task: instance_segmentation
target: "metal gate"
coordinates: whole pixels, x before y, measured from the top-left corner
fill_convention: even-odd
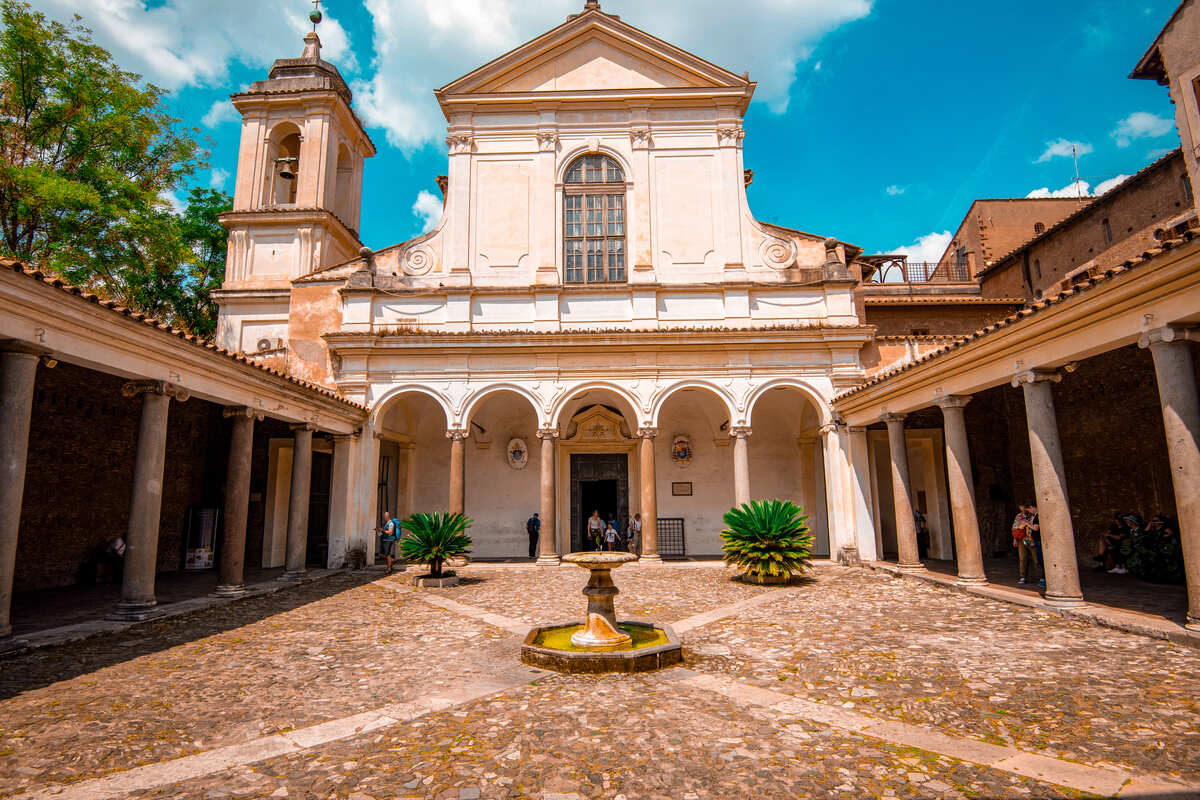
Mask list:
[[[657,523],[659,555],[665,559],[671,558],[680,559],[686,558],[685,527],[683,518],[658,518]]]

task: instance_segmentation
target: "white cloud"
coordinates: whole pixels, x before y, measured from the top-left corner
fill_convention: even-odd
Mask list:
[[[389,143],[408,151],[441,139],[446,124],[431,92],[566,20],[567,14],[578,13],[583,5],[579,0],[364,0],[373,19],[376,56],[371,75],[354,83],[357,108],[368,125],[385,129]],[[672,0],[653,4],[636,0],[604,0],[604,11],[621,15],[625,21],[737,73],[747,70],[758,83],[756,98],[777,112],[786,111],[799,64],[810,58],[818,39],[836,27],[869,14],[873,0],[744,0],[733,5],[722,0]]]
[[[159,201],[169,208],[175,215],[182,215],[186,209],[186,204],[173,192],[164,189],[159,195]]]
[[[900,255],[907,255],[910,262],[918,262],[935,263],[939,261],[953,240],[953,235],[949,230],[941,232],[933,232],[918,238],[913,244],[893,249],[890,253]]]
[[[237,121],[240,120],[240,115],[228,99],[223,99],[214,102],[202,119],[202,123],[205,127],[214,128],[224,123]]]
[[[92,0],[84,6],[77,0],[32,0],[32,6],[61,21],[79,12],[85,25],[93,30],[96,42],[112,51],[120,67],[143,74],[147,80],[169,89],[190,86],[220,86],[226,81],[232,61],[263,69],[279,57],[298,57],[303,48],[302,37],[312,27],[306,18],[312,4],[306,0],[170,0],[148,9],[144,0]],[[327,13],[319,32],[324,47],[323,58],[336,62],[343,71],[356,72],[357,63],[345,29]]]
[[[1135,112],[1119,122],[1116,129],[1111,134],[1116,141],[1118,147],[1125,148],[1130,146],[1134,140],[1145,138],[1158,138],[1169,134],[1174,128],[1174,120],[1159,117],[1149,112]]]
[[[1063,157],[1070,158],[1074,155],[1081,156],[1094,152],[1094,147],[1088,143],[1071,141],[1064,138],[1060,138],[1053,141],[1047,142],[1045,150],[1035,163],[1045,163],[1057,157]]]
[[[1127,180],[1131,176],[1124,174],[1120,174],[1097,185],[1094,190],[1094,194],[1098,196],[1105,194]]]
[[[412,207],[413,215],[419,218],[422,223],[422,234],[431,230],[439,223],[443,213],[443,201],[428,191],[421,190]]]
[[[223,191],[230,177],[230,171],[220,168],[213,168],[210,174],[210,184],[211,188],[217,191]]]
[[[1087,181],[1079,180],[1057,190],[1052,190],[1048,187],[1043,187],[1031,192],[1026,196],[1029,198],[1061,198],[1086,197],[1091,196],[1090,185]]]
[[[894,185],[888,186],[885,190],[886,194],[890,196],[899,196],[905,194],[909,190],[907,186]]]

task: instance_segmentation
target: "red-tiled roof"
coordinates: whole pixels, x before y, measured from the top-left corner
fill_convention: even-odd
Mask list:
[[[80,287],[69,284],[54,276],[7,259],[0,259],[1,266],[109,310],[115,313],[185,341],[196,347],[281,379],[293,385],[338,402],[356,410],[367,411],[366,407],[354,402],[323,386],[296,378],[287,373],[261,365],[241,354],[231,352],[217,346],[212,342],[173,327],[154,318],[101,297]]]
[[[1194,239],[1195,235],[1189,231],[1180,238],[1163,242],[1161,247],[1146,252],[1139,258],[1130,260],[1117,267],[1106,270],[1101,274],[1066,289],[1055,295],[1036,302],[1010,315],[1002,320],[971,333],[903,365],[879,373],[860,384],[835,396],[833,402],[852,396],[920,365],[945,355],[970,343],[1020,322],[1043,311],[1047,308],[1089,291],[1098,285],[1105,283],[1146,263],[1156,256]]]
[[[1022,298],[993,298],[977,296],[934,295],[908,296],[897,297],[864,295],[863,302],[867,305],[941,305],[964,304],[987,305],[1010,305],[1023,306],[1026,301]]]
[[[370,332],[335,332],[326,334],[324,338],[328,339],[369,337],[374,338],[410,338],[427,337],[431,338],[450,337],[460,338],[477,337],[536,337],[638,334],[708,333],[715,334],[788,332],[829,330],[840,331],[862,331],[873,330],[873,326],[859,325],[830,325],[819,323],[793,323],[754,327],[689,326],[685,327],[639,328],[611,328],[564,329],[553,331],[535,331],[524,329],[496,329],[461,331],[439,331],[430,329],[401,327]]]

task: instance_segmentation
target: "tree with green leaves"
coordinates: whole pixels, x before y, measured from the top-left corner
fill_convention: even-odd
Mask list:
[[[170,200],[206,162],[193,130],[186,129],[163,108],[164,91],[119,68],[106,50],[95,44],[78,15],[68,24],[48,19],[20,0],[0,0],[0,209],[0,252],[62,276],[65,280],[206,337],[215,330],[215,311],[208,293],[223,277],[226,241],[215,216],[231,205],[226,194],[194,189],[182,214],[175,213]]]

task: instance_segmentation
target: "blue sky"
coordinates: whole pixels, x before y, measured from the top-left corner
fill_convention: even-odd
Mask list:
[[[1179,142],[1165,88],[1125,77],[1176,7],[1177,0],[1015,0],[1004,3],[954,2],[947,0],[704,0],[603,0],[605,10],[736,72],[748,69],[761,88],[746,118],[745,162],[756,174],[749,201],[760,219],[843,239],[877,253],[907,246],[917,255],[936,257],[942,233],[954,229],[975,197],[1027,196],[1032,192],[1074,191],[1070,142],[1079,144],[1081,177],[1094,191],[1136,171]],[[434,177],[446,171],[444,132],[432,90],[560,22],[583,5],[582,0],[325,0],[328,18],[320,30],[328,58],[339,66],[357,93],[355,102],[381,152],[367,164],[361,236],[367,245],[380,248],[421,233],[436,209]],[[213,169],[197,182],[231,188],[239,130],[227,95],[264,76],[273,58],[299,56],[307,0],[104,0],[93,13],[76,0],[32,0],[33,5],[60,19],[76,11],[124,66],[169,89],[171,109],[211,139]]]

